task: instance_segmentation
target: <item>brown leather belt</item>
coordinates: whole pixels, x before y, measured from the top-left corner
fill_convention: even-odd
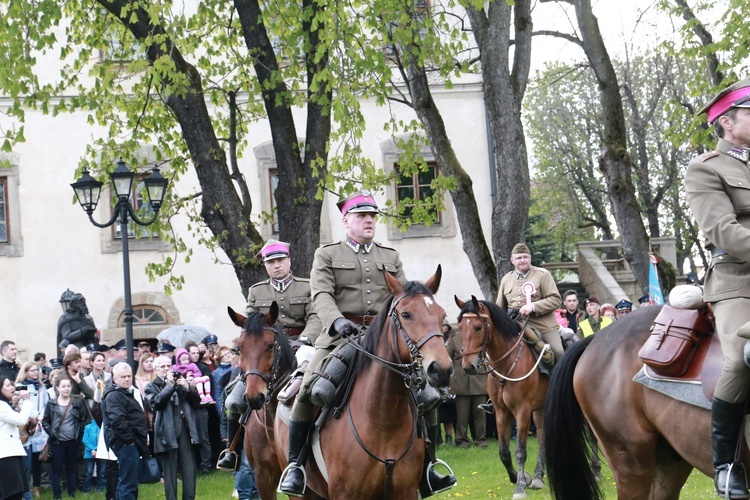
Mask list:
[[[348,319],[356,324],[365,326],[369,326],[375,317],[374,315],[367,315],[363,316],[355,315],[344,315],[344,318]]]
[[[283,329],[284,333],[288,336],[292,336],[299,335],[304,331],[304,327],[284,327]]]

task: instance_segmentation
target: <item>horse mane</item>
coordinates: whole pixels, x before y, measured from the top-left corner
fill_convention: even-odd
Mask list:
[[[248,315],[243,325],[243,331],[245,335],[251,335],[257,337],[261,337],[265,328],[274,331],[280,351],[282,366],[291,367],[296,364],[296,359],[288,336],[284,334],[281,328],[281,324],[277,322],[270,327],[265,324],[265,314],[260,312],[253,312]]]
[[[494,327],[502,336],[506,340],[511,342],[516,340],[520,329],[516,322],[512,320],[506,311],[493,302],[483,300],[478,301],[488,309],[491,321]],[[472,301],[467,300],[458,317],[458,321],[460,325],[464,313],[471,313],[478,314],[477,309]]]
[[[381,309],[369,326],[366,333],[361,339],[360,344],[363,350],[369,353],[374,353],[381,338],[387,328],[386,324],[390,317],[390,312],[394,299],[393,294],[389,296]],[[404,286],[404,296],[408,296],[427,295],[432,297],[432,293],[422,282],[416,281],[408,281]],[[370,357],[364,355],[357,363],[354,372],[355,377],[367,366],[373,361]]]

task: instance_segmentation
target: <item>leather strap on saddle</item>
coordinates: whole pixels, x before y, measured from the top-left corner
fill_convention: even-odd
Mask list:
[[[344,315],[344,318],[348,319],[358,325],[369,326],[373,320],[375,316],[373,315],[366,315],[362,316],[358,315]]]
[[[299,335],[304,331],[304,327],[283,327],[283,332],[288,336],[292,336]]]

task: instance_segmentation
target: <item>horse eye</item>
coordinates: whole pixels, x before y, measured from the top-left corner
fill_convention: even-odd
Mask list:
[[[405,311],[401,313],[401,317],[408,320],[409,319],[411,319],[411,317],[409,313]]]
[[[480,332],[482,331],[482,327],[481,325],[477,325],[476,327],[475,325],[475,332]]]
[[[268,344],[266,350],[268,352],[273,351],[274,347],[274,344],[272,343],[270,344]]]

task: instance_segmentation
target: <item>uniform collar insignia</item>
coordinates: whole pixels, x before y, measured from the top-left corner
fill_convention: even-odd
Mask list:
[[[279,281],[271,278],[271,285],[277,292],[282,293],[286,290],[291,283],[292,279],[291,273],[286,279]]]
[[[747,148],[733,147],[726,151],[728,155],[743,162],[748,162],[748,159],[750,159],[750,152]]]
[[[345,242],[355,253],[359,253],[361,249],[364,254],[368,254],[371,250],[373,242],[368,243],[364,244],[359,243],[351,239]]]
[[[521,279],[526,278],[526,277],[529,273],[531,269],[528,270],[528,271],[524,273],[520,273],[514,270],[514,271],[516,278]]]

